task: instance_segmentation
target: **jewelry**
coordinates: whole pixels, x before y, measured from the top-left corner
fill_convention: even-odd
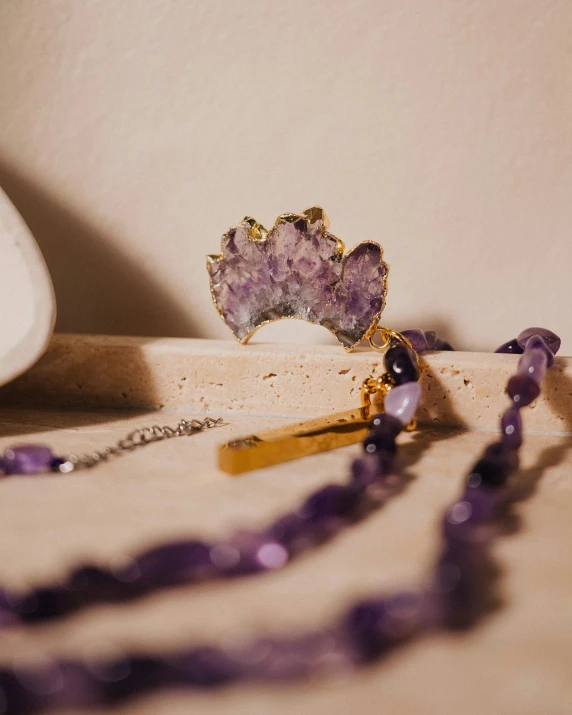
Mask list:
[[[539,396],[541,382],[561,343],[551,331],[532,329],[522,332],[511,350],[501,347],[500,351],[521,352],[517,373],[508,381],[507,392],[512,404],[501,417],[501,438],[490,445],[469,472],[463,493],[443,515],[443,543],[431,575],[418,590],[378,595],[355,603],[333,625],[302,636],[271,640],[264,639],[229,652],[212,645],[160,656],[136,653],[90,666],[80,661],[64,660],[25,670],[0,670],[0,696],[6,713],[30,713],[50,708],[81,707],[112,704],[141,693],[163,687],[217,687],[236,681],[282,681],[306,678],[342,669],[353,669],[374,660],[409,641],[437,629],[468,628],[480,618],[486,592],[491,585],[490,548],[498,513],[519,498],[508,480],[518,467],[518,452],[523,440],[520,410]],[[167,545],[138,557],[129,572],[111,573],[91,566],[76,573],[76,582],[57,587],[40,589],[20,599],[5,596],[0,604],[0,623],[6,625],[44,620],[67,612],[84,587],[99,595],[101,600],[116,600],[119,586],[131,596],[146,592],[158,583],[162,586],[202,579],[207,575],[232,576],[279,568],[301,549],[308,537],[316,542],[325,535],[359,518],[368,502],[383,500],[395,487],[393,467],[397,447],[396,437],[411,417],[402,387],[414,389],[419,371],[410,359],[395,360],[394,346],[409,358],[402,344],[390,346],[384,360],[387,373],[398,386],[384,397],[386,412],[373,417],[364,445],[364,455],[352,462],[349,483],[328,485],[314,493],[295,511],[260,533],[239,533],[226,542],[210,546],[196,541]]]
[[[0,472],[9,475],[30,475],[51,472],[69,473],[81,468],[91,468],[112,457],[151,443],[182,436],[189,436],[196,433],[222,424],[222,418],[216,419],[208,417],[201,421],[194,419],[190,421],[182,419],[175,428],[155,425],[133,431],[114,445],[101,450],[83,454],[71,454],[64,457],[54,455],[52,451],[48,446],[36,444],[15,445],[8,448],[0,458]]]
[[[246,216],[239,225],[230,229],[222,238],[221,254],[206,257],[213,301],[222,319],[239,342],[246,343],[260,326],[285,318],[297,318],[326,327],[347,350],[351,351],[363,340],[373,336],[385,304],[388,267],[383,261],[383,249],[373,241],[363,241],[345,255],[343,242],[328,232],[329,220],[321,207],[313,207],[299,214],[282,214],[269,232],[252,218]]]

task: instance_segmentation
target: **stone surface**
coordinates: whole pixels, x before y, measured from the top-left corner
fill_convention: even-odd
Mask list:
[[[243,346],[231,341],[165,338],[158,339],[111,336],[55,335],[47,352],[29,372],[0,390],[0,404],[85,408],[163,409],[184,411],[188,414],[226,414],[230,417],[258,414],[302,418],[350,409],[359,404],[360,384],[365,377],[383,373],[383,354],[362,349],[348,355],[338,345],[324,346],[255,343]],[[501,413],[511,404],[505,392],[508,379],[516,370],[520,356],[477,353],[443,352],[421,356],[422,399],[416,417],[421,424],[497,430]],[[568,434],[572,432],[572,366],[568,357],[557,357],[547,376],[541,395],[523,414],[525,430]]]
[[[377,715],[380,702],[390,715],[441,715],[456,712],[466,715],[563,715],[569,706],[572,646],[566,624],[571,622],[572,456],[569,438],[528,434],[522,451],[522,483],[537,480],[534,495],[514,508],[518,530],[495,546],[495,561],[500,567],[500,607],[473,632],[433,636],[403,647],[396,655],[351,675],[331,676],[306,685],[249,685],[215,693],[182,691],[159,694],[119,705],[116,715],[188,715],[189,711],[207,715],[291,715],[345,715],[349,712]],[[336,538],[272,574],[231,584],[207,583],[197,587],[174,589],[135,603],[89,609],[76,618],[38,628],[3,630],[0,666],[64,652],[70,656],[119,655],[123,645],[141,651],[178,649],[192,644],[234,647],[264,637],[294,636],[339,620],[355,601],[420,584],[433,563],[444,510],[463,494],[464,475],[490,438],[490,433],[428,429],[398,436],[404,466],[411,479],[406,490]],[[153,445],[88,472],[31,480],[13,479],[0,482],[0,585],[13,587],[50,582],[82,562],[123,565],[147,548],[172,538],[220,541],[240,527],[266,526],[304,500],[311,491],[345,475],[352,459],[362,452],[357,445],[230,480],[214,467],[217,443],[291,420],[233,413],[227,425],[199,436]],[[1,410],[0,450],[24,440],[49,444],[59,453],[99,448],[156,417],[125,411],[63,412]],[[161,413],[160,423],[177,422],[180,413]],[[89,711],[95,715],[110,715],[104,706]],[[523,689],[523,675],[535,686]],[[524,411],[525,427],[534,413]]]
[[[359,343],[378,319],[385,302],[387,268],[382,259],[382,251],[379,245],[370,241],[361,243],[344,256],[341,241],[327,231],[318,209],[309,209],[303,216],[287,215],[278,218],[272,230],[268,232],[251,219],[247,219],[223,236],[221,256],[210,256],[208,266],[215,305],[239,342],[246,342],[259,326],[280,318],[298,318],[327,327],[347,349]]]

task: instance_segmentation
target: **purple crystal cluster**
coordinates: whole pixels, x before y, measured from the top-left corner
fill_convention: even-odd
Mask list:
[[[208,267],[214,301],[225,322],[239,341],[246,342],[255,330],[265,323],[282,318],[296,318],[327,327],[347,349],[361,341],[379,318],[385,303],[387,267],[382,258],[382,249],[377,243],[366,240],[344,256],[342,242],[327,232],[322,214],[312,209],[299,216],[290,214],[279,217],[270,233],[248,218],[223,236],[221,256],[210,256]]]

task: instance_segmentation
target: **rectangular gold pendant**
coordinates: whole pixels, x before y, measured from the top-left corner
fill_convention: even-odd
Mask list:
[[[222,471],[234,475],[296,459],[313,454],[356,443],[364,439],[368,431],[368,423],[372,413],[370,407],[361,407],[350,410],[267,431],[225,443],[219,447],[219,466]]]

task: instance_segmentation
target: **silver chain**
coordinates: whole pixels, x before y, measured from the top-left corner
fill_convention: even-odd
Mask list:
[[[175,437],[186,436],[223,424],[223,418],[216,419],[208,417],[203,420],[181,420],[176,427],[162,426],[155,425],[135,430],[122,439],[114,446],[110,446],[100,451],[82,454],[70,454],[59,467],[60,472],[67,473],[84,468],[91,468],[113,456],[123,453],[148,444]]]

